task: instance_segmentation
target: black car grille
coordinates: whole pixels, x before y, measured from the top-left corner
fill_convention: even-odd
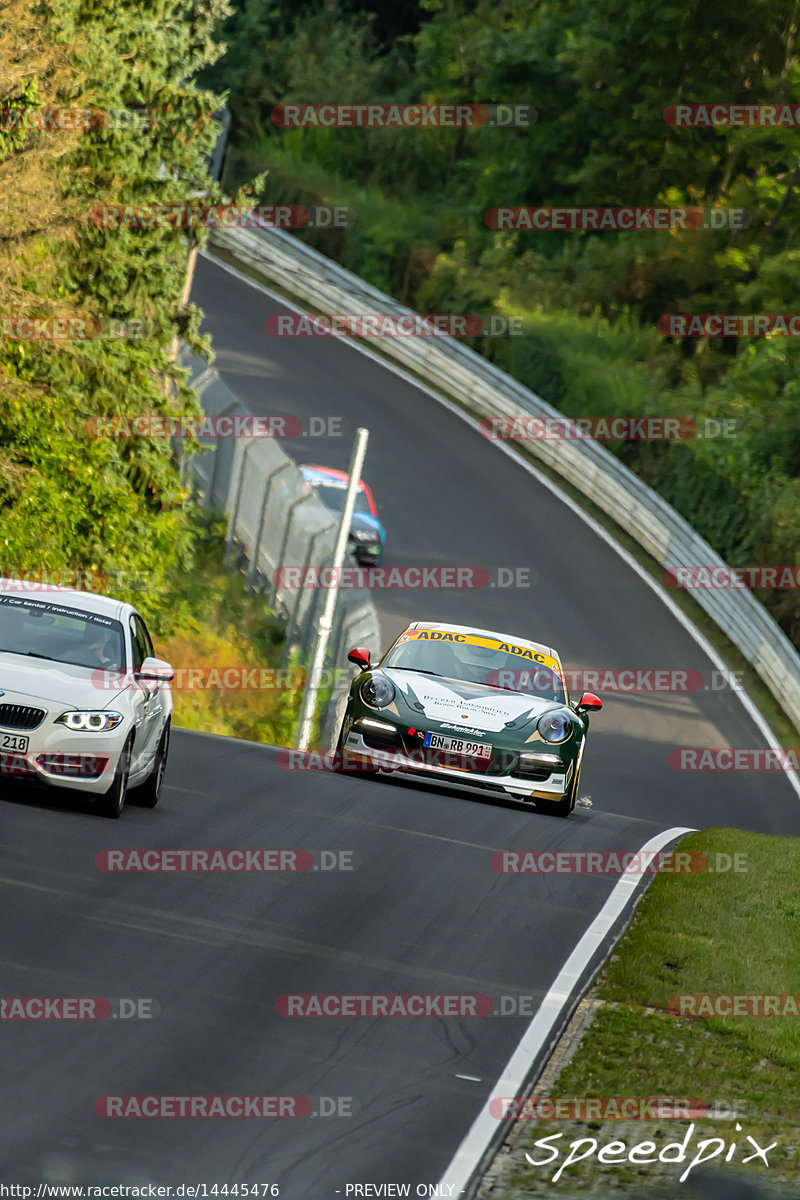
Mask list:
[[[524,769],[518,768],[516,774],[521,778],[535,782],[548,780],[555,768],[548,766],[543,767],[528,767]]]
[[[38,708],[12,704],[0,704],[0,727],[31,730],[37,728],[41,723],[46,715],[46,711]]]

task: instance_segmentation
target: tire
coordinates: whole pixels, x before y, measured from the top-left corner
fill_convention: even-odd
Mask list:
[[[546,814],[565,818],[569,816],[574,809],[577,798],[582,766],[582,754],[567,793],[561,801],[536,800],[536,810]]]
[[[170,730],[170,719],[168,719],[162,732],[152,770],[146,781],[131,791],[130,800],[141,807],[152,809],[157,806],[162,788],[169,748]]]
[[[117,819],[121,816],[127,796],[132,740],[132,734],[126,742],[120,755],[112,784],[108,792],[99,799],[97,807],[100,814],[111,819]]]

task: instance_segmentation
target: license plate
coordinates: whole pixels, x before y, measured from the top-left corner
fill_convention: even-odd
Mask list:
[[[432,749],[439,749],[462,755],[484,759],[490,759],[492,751],[490,746],[484,743],[473,742],[433,733],[426,733],[424,740],[424,745]]]
[[[29,740],[28,736],[5,734],[0,734],[0,749],[21,752],[27,752],[29,744]]]

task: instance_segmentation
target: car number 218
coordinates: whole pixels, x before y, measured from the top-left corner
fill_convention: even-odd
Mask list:
[[[0,734],[0,749],[24,752],[28,750],[29,740],[27,736],[4,734]]]

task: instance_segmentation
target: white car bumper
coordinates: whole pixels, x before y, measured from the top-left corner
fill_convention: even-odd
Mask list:
[[[130,730],[130,721],[123,720],[114,730],[104,733],[72,731],[55,720],[68,707],[50,705],[22,695],[6,692],[2,703],[43,709],[46,715],[35,729],[29,729],[0,725],[0,778],[34,781],[58,788],[67,788],[91,794],[104,794],[112,785],[118,760]],[[27,739],[27,748],[19,749],[26,744],[19,739]]]

